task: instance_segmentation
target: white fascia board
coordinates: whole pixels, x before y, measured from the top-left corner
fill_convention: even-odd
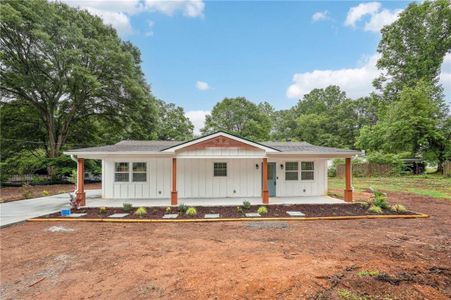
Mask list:
[[[70,155],[74,155],[79,158],[96,159],[102,159],[118,157],[140,157],[144,156],[149,157],[170,157],[174,156],[170,153],[155,152],[145,151],[132,151],[110,152],[73,152],[67,151],[63,154]]]
[[[170,148],[162,151],[163,152],[167,152],[172,153],[176,151],[195,144],[221,136],[222,136],[238,141],[266,151],[267,153],[278,152],[280,151],[278,151],[269,147],[264,146],[260,144],[256,143],[228,134],[224,132],[217,132],[217,133],[210,135],[208,135],[204,137],[176,146]]]
[[[330,158],[347,158],[357,156],[361,153],[353,153],[333,152],[329,153],[315,152],[280,152],[278,153],[274,153],[268,154],[268,157],[287,157],[298,156],[303,157],[301,156],[309,157]]]

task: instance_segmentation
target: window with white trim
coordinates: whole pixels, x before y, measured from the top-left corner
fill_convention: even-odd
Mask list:
[[[227,163],[225,162],[215,162],[214,165],[214,177],[226,177],[227,175]]]
[[[314,180],[314,162],[312,161],[303,161],[305,162],[301,162],[301,180]]]
[[[147,180],[147,164],[144,162],[133,162],[132,165],[132,181],[135,182],[146,182]]]
[[[115,165],[115,182],[129,182],[129,163],[127,162],[116,162]]]
[[[298,162],[285,162],[285,180],[298,180]]]

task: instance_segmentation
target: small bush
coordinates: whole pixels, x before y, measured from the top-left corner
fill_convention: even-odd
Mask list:
[[[107,212],[107,207],[100,207],[99,210],[99,214],[106,214]]]
[[[258,208],[258,211],[257,209],[258,214],[262,215],[266,215],[268,212],[267,208],[264,206],[262,206]]]
[[[134,214],[140,217],[142,217],[146,215],[147,213],[147,211],[145,207],[139,207],[135,212]]]
[[[373,201],[373,205],[380,207],[381,209],[385,209],[389,208],[389,204],[386,201],[385,197],[383,196],[376,196]]]
[[[188,208],[185,204],[183,204],[183,203],[179,205],[178,208],[178,212],[181,214],[185,214]]]
[[[390,210],[394,212],[403,213],[407,212],[407,211],[406,207],[400,204],[393,204],[395,205],[391,205]]]
[[[186,214],[189,216],[195,216],[197,215],[197,211],[194,207],[190,207],[186,210]]]
[[[248,201],[243,201],[242,208],[245,209],[250,209],[251,207],[251,203]]]
[[[171,213],[172,212],[172,208],[171,207],[166,207],[165,212],[166,213]]]
[[[25,199],[29,199],[33,197],[33,195],[31,191],[24,191],[22,195]]]
[[[369,212],[373,213],[378,214],[382,213],[382,208],[373,204],[373,206],[372,204],[368,210]]]
[[[243,213],[243,208],[241,206],[237,206],[237,208],[236,208],[238,213]]]
[[[133,205],[130,203],[123,203],[123,209],[125,212],[129,212],[133,209]]]
[[[360,277],[374,277],[379,275],[380,273],[379,271],[375,270],[363,270],[365,271],[361,271],[356,274]]]
[[[43,190],[42,193],[43,196],[48,196],[49,194],[50,193],[46,190]]]
[[[367,209],[369,208],[370,204],[369,202],[361,202],[360,205],[362,208]]]

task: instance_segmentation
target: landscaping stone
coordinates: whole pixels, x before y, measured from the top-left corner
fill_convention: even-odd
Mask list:
[[[72,217],[76,218],[81,217],[87,215],[86,213],[73,213],[68,216],[66,217]]]
[[[110,218],[122,218],[128,215],[128,213],[115,213],[109,216],[107,217]]]
[[[287,213],[289,216],[296,217],[301,217],[305,216],[305,214],[299,211],[287,211]]]
[[[221,216],[218,214],[205,214],[204,218],[210,219],[213,218],[218,218]]]
[[[174,219],[178,217],[178,214],[166,214],[161,218],[166,219]]]
[[[258,213],[246,213],[245,216],[248,217],[260,217],[260,214]]]

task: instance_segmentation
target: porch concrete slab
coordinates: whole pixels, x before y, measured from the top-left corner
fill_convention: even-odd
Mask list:
[[[221,216],[218,214],[206,214],[205,213],[204,218],[210,219],[214,218],[218,218]]]
[[[260,217],[260,214],[258,213],[246,213],[245,216],[248,217]]]
[[[123,203],[130,203],[135,207],[143,206],[150,207],[166,207],[171,205],[170,197],[166,199],[116,199],[94,198],[87,198],[87,207],[122,207]],[[183,203],[188,206],[192,206],[196,207],[203,206],[237,206],[242,205],[243,201],[249,201],[253,205],[261,205],[262,201],[261,197],[231,197],[229,198],[179,198],[178,201],[179,204]],[[278,205],[301,204],[346,204],[343,200],[327,196],[300,196],[296,197],[271,197],[269,200],[269,205],[278,204]]]
[[[166,214],[161,218],[166,219],[174,219],[178,217],[178,214]]]
[[[87,215],[86,213],[73,213],[67,216],[64,217],[72,217],[76,218],[81,217]]]
[[[107,217],[110,218],[122,218],[128,215],[128,213],[115,213],[109,216]]]
[[[287,211],[287,213],[289,216],[296,217],[301,217],[305,216],[305,214],[299,211]]]

